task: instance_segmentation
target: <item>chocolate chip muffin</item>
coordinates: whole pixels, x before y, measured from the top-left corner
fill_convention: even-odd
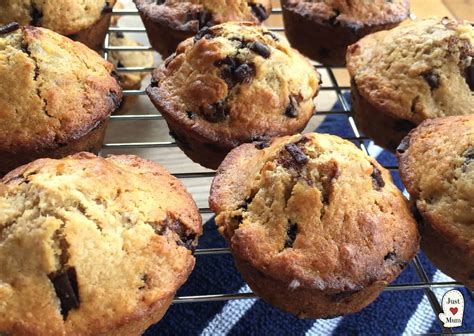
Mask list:
[[[12,22],[17,22],[23,25],[29,25],[47,28],[72,39],[81,42],[94,50],[99,51],[102,47],[111,19],[112,8],[117,0],[63,0],[59,1],[51,0],[5,0],[0,2],[0,25],[4,25]]]
[[[397,151],[400,164],[400,175],[411,197],[411,201],[421,223],[422,231],[421,247],[430,259],[440,270],[474,290],[474,115],[467,116],[453,116],[425,121],[410,133],[403,141]]]
[[[298,135],[276,138],[266,147],[244,144],[233,150],[220,166],[211,188],[210,207],[216,214],[216,223],[230,246],[238,269],[253,291],[267,302],[283,310],[301,317],[322,318],[356,312],[371,303],[388,283],[394,280],[418,250],[419,240],[417,228],[406,201],[391,179],[389,172],[346,140],[330,135],[312,133],[304,135]]]
[[[117,108],[121,100],[122,92],[115,78],[111,74],[114,66],[104,60],[96,53],[85,46],[44,28],[22,27],[15,23],[0,27],[0,176],[18,166],[42,157],[61,157],[81,151],[89,151],[96,152],[100,150],[109,114]]]
[[[119,68],[126,67],[131,68],[138,67],[153,68],[154,60],[153,53],[149,51],[111,51],[109,54],[109,60],[114,66]],[[118,72],[118,79],[123,90],[138,90],[141,88],[142,80],[149,74],[148,70],[143,72]],[[114,34],[111,34],[109,42],[111,46],[140,46],[140,43],[128,37],[121,33]],[[120,110],[122,111],[132,106],[138,99],[138,95],[130,95],[123,98]]]
[[[186,280],[196,262],[191,251],[202,231],[199,213],[191,197],[179,181],[158,165],[134,156],[114,156],[104,159],[88,153],[82,153],[59,160],[41,159],[8,173],[0,182],[0,331],[11,335],[140,335],[150,325],[160,320],[169,306],[177,290]]]
[[[314,109],[313,98],[319,90],[319,75],[307,60],[266,29],[249,23],[228,23],[201,30],[196,36],[181,43],[177,50],[176,54],[167,59],[152,75],[152,81],[147,90],[149,97],[166,120],[171,132],[181,149],[194,161],[206,167],[216,169],[230,150],[241,143],[264,140],[274,136],[294,134],[302,130],[312,116]]]
[[[163,58],[170,56],[176,49],[179,43],[186,39],[195,35],[200,29],[222,23],[232,21],[245,21],[259,23],[263,22],[271,13],[271,0],[265,0],[150,0],[134,0],[146,29],[148,37],[153,48],[161,54]]]
[[[377,31],[394,28],[409,15],[409,5],[408,0],[356,0],[281,0],[286,35],[292,46],[307,56],[323,64],[333,66],[343,66],[345,62],[346,48],[356,42],[362,37]]]
[[[368,36],[348,48],[347,65],[352,81],[351,88],[354,118],[358,127],[378,144],[393,151],[410,130],[426,119],[454,115],[474,114],[474,96],[469,86],[473,78],[468,75],[468,69],[472,70],[474,51],[474,27],[468,24],[462,24],[447,18],[432,18],[414,22],[406,26],[402,26],[386,32],[379,32]]]

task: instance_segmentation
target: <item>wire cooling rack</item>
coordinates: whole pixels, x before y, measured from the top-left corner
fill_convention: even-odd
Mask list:
[[[132,132],[125,141],[105,141],[101,154],[126,153],[140,149],[140,155],[150,159],[159,161],[168,155],[174,156],[179,163],[167,167],[171,173],[183,182],[196,199],[195,191],[205,195],[200,197],[201,202],[197,201],[198,206],[204,221],[212,216],[212,213],[207,205],[207,195],[214,172],[191,163],[177,147],[175,141],[167,136],[168,130],[162,116],[151,106],[145,113],[135,114],[114,115],[110,117],[109,130],[113,133]],[[335,96],[334,100],[341,106],[343,110],[335,111],[329,108],[325,110],[318,110],[309,125],[309,129],[313,129],[314,122],[322,116],[335,115],[346,116],[349,130],[354,135],[343,137],[359,146],[361,150],[370,155],[368,148],[370,139],[360,134],[350,114],[350,103],[344,94],[351,88],[339,84],[337,77],[338,68],[331,68],[314,63],[315,68],[323,75],[323,85],[320,89],[320,95],[324,93]],[[417,273],[419,281],[405,284],[392,284],[385,288],[384,291],[395,291],[422,290],[426,296],[436,317],[441,313],[442,309],[433,289],[464,287],[458,282],[430,282],[426,272],[418,256],[410,264]],[[137,27],[110,27],[104,45],[104,58],[108,59],[110,51],[125,51],[129,52],[148,51],[153,52],[152,46],[111,46],[109,42],[110,33],[145,33],[145,28],[141,25]],[[203,294],[188,296],[178,296],[174,298],[173,304],[184,303],[222,301],[257,298],[255,294],[249,293],[215,294]],[[150,139],[141,132],[143,125],[157,123],[154,127],[161,127],[164,133],[156,135],[158,141],[154,138]],[[230,253],[229,248],[207,248],[195,250],[195,255],[205,256]],[[119,73],[150,72],[155,68],[135,67],[119,67],[115,70]],[[138,15],[137,10],[114,10],[112,15],[121,17]],[[124,90],[124,96],[143,96],[146,92],[142,89],[137,90]],[[277,33],[284,33],[284,28],[267,24],[270,30]],[[445,328],[441,322],[436,318],[443,333],[452,333],[451,328]],[[398,168],[396,164],[383,166],[395,174]],[[281,8],[276,8],[271,11],[273,16],[281,15]],[[180,159],[185,160],[184,169]],[[159,154],[154,153],[161,150]]]

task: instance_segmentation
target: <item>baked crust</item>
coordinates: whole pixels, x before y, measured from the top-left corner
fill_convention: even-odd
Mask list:
[[[160,319],[168,308],[177,289],[185,282],[195,263],[191,249],[196,246],[197,238],[202,232],[201,218],[195,204],[180,182],[157,164],[132,156],[112,156],[105,159],[86,153],[80,153],[61,160],[42,159],[16,169],[1,180],[0,205],[0,259],[3,266],[0,272],[0,296],[2,300],[0,307],[0,331],[15,334],[95,335],[140,335],[146,328]],[[58,293],[56,276],[74,268],[76,306],[63,307],[64,298]]]
[[[177,137],[178,145],[190,156],[189,152],[194,152],[197,157],[202,154],[193,150],[194,146],[206,146],[224,155],[232,148],[242,143],[269,138],[274,136],[293,134],[302,130],[310,119],[314,111],[313,97],[318,93],[320,78],[313,66],[302,56],[264,28],[250,23],[227,23],[207,29],[193,39],[189,39],[181,43],[176,54],[168,59],[152,73],[152,82],[147,89],[147,93],[154,104],[166,120],[170,128]],[[197,162],[216,169],[223,157],[219,159],[207,164],[198,158]]]
[[[0,53],[0,76],[2,80],[0,84],[0,151],[14,160],[16,154],[19,165],[25,163],[25,158],[46,155],[56,156],[69,146],[77,151],[81,151],[96,147],[103,136],[96,137],[97,143],[93,145],[89,140],[84,142],[85,147],[78,147],[79,139],[87,139],[87,135],[106,123],[107,118],[119,106],[122,96],[121,88],[112,74],[113,65],[103,60],[100,56],[83,45],[46,29],[28,26],[0,35],[1,48]],[[0,171],[5,172],[13,167],[0,161]],[[71,154],[66,149],[65,154]]]
[[[454,115],[466,115],[474,113],[474,97],[469,86],[470,79],[464,74],[471,65],[474,54],[474,28],[468,24],[462,24],[447,18],[432,18],[418,21],[387,31],[371,34],[348,48],[347,65],[353,84],[353,95],[360,95],[373,112],[374,120],[390,118],[411,123],[416,126],[426,119]],[[379,133],[392,133],[385,124],[379,124]],[[356,116],[367,112],[356,110],[362,107],[355,103],[354,108]]]
[[[472,289],[474,288],[474,153],[474,115],[467,116],[454,116],[429,120],[424,122],[410,133],[403,141],[398,151],[398,156],[400,164],[400,175],[411,197],[411,200],[424,221],[424,230],[422,234],[422,247],[431,261],[444,272]]]
[[[416,224],[401,193],[392,182],[389,172],[350,143],[335,136],[313,133],[273,139],[268,148],[258,149],[252,144],[244,144],[231,151],[219,168],[211,187],[210,207],[216,214],[216,223],[229,244],[239,269],[251,288],[266,301],[284,310],[302,317],[328,317],[358,311],[375,299],[382,289],[396,277],[417,252],[419,239]]]
[[[281,0],[286,34],[291,45],[307,56],[324,64],[334,66],[343,66],[345,62],[346,48],[356,42],[362,37],[380,30],[391,29],[407,18],[409,11],[409,5],[407,0],[388,1],[383,0],[367,1],[330,0],[323,1]]]
[[[134,0],[138,10],[146,28],[150,42],[155,49],[165,58],[171,55],[176,49],[180,42],[195,35],[201,28],[232,21],[245,21],[257,23],[263,22],[271,13],[271,0],[258,0],[254,1],[240,0],[200,0],[196,1],[170,0],[159,1],[147,0]]]

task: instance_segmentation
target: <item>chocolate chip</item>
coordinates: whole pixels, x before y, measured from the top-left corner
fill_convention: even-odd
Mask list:
[[[381,172],[378,168],[372,165],[373,167],[373,171],[371,174],[373,188],[378,191],[380,191],[385,185],[385,183],[382,177]]]
[[[292,118],[296,118],[298,116],[297,105],[298,105],[296,99],[293,97],[295,96],[289,96],[289,103],[285,110],[284,114],[288,117]]]
[[[263,5],[262,4],[250,3],[249,6],[250,6],[253,13],[257,19],[261,22],[263,22],[268,16],[268,15]]]
[[[117,93],[118,92],[113,91],[109,91],[107,96],[111,102],[113,107],[116,109],[117,109],[120,107],[121,103],[122,100],[119,97]]]
[[[208,40],[213,38],[215,36],[213,32],[211,31],[209,27],[206,26],[204,27],[198,31],[198,33],[194,36],[194,40],[197,42],[199,40],[203,38],[208,39]]]
[[[251,65],[245,63],[236,68],[235,73],[234,73],[236,81],[239,84],[244,83],[248,84],[251,80],[254,75],[255,71]]]
[[[62,316],[65,321],[70,310],[79,308],[80,304],[76,270],[74,267],[69,267],[64,270],[48,274],[48,276],[54,287],[57,296],[60,302],[60,307]]]
[[[184,225],[179,219],[171,219],[167,218],[163,221],[162,226],[154,230],[157,234],[164,235],[168,235],[173,232],[177,237],[176,243],[180,246],[182,246],[190,250],[194,251],[197,245],[197,238],[195,232],[189,232]]]
[[[278,41],[280,40],[278,36],[272,32],[270,31],[265,31],[264,30],[263,35],[269,35],[274,41]]]
[[[289,224],[287,228],[287,236],[284,244],[284,248],[292,248],[298,232],[297,224],[289,222],[288,224]]]
[[[242,63],[237,59],[233,57],[228,56],[214,63],[215,66],[221,67],[221,76],[227,84],[230,89],[239,84],[245,83],[249,83],[255,74],[255,68],[253,64],[247,63]]]
[[[30,25],[36,26],[40,25],[40,21],[41,21],[43,17],[43,13],[33,4],[30,6],[32,6],[30,10],[30,16],[31,20],[30,21]]]
[[[101,12],[101,15],[112,13],[113,9],[113,8],[108,1],[106,1],[104,6]]]
[[[464,161],[462,165],[462,172],[466,172],[466,170],[468,165],[474,162],[474,147],[470,147],[464,151],[462,155],[464,157]]]
[[[0,27],[0,35],[7,34],[17,30],[21,27],[20,26],[17,22],[12,22],[5,25],[1,26]]]
[[[261,136],[254,136],[251,141],[252,141],[255,147],[260,150],[268,147],[269,145],[270,139],[269,137]]]
[[[384,261],[393,260],[396,258],[397,254],[393,251],[388,253],[384,256]]]
[[[340,302],[350,298],[351,297],[355,294],[361,291],[359,290],[350,290],[346,291],[343,291],[338,293],[332,294],[329,296],[331,301],[334,302]]]
[[[224,105],[222,102],[218,102],[213,104],[208,104],[208,105],[200,108],[201,112],[206,120],[213,123],[223,121],[227,119],[229,114],[228,115],[228,110]]]
[[[191,111],[186,111],[186,112],[188,119],[191,119],[191,121],[194,117],[194,113]]]
[[[301,164],[305,164],[308,162],[308,158],[302,150],[302,149],[295,144],[294,143],[290,143],[285,145],[285,148],[297,163],[301,165]]]
[[[269,57],[271,53],[270,48],[266,45],[258,41],[257,41],[250,43],[248,46],[249,49],[258,54],[264,58],[268,58]]]
[[[409,147],[410,143],[410,136],[405,136],[407,137],[404,137],[400,144],[398,146],[396,150],[398,154],[402,154],[406,152],[406,151]]]
[[[432,90],[439,88],[440,84],[440,76],[434,72],[428,71],[422,74],[422,75],[425,81],[427,82],[431,89]]]

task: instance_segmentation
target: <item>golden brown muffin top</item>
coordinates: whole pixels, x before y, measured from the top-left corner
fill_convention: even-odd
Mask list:
[[[389,1],[385,0],[283,0],[283,5],[287,8],[313,20],[326,22],[334,26],[341,25],[348,26],[357,29],[367,25],[374,25],[385,24],[403,21],[409,14],[409,5],[408,0],[393,0]]]
[[[184,282],[194,266],[194,259],[189,248],[195,245],[197,237],[202,231],[199,213],[192,199],[179,181],[158,165],[134,156],[113,156],[103,159],[88,153],[81,153],[59,160],[41,159],[15,170],[4,177],[0,183],[0,315],[0,331],[14,334],[97,335],[121,326],[134,319],[145,318],[158,301],[171,296]]]
[[[0,150],[14,151],[54,148],[84,135],[106,119],[111,112],[115,110],[120,102],[122,94],[120,87],[111,74],[113,66],[98,55],[80,43],[76,43],[47,29],[28,26],[13,30],[19,26],[11,24],[0,29],[0,103]],[[6,31],[14,30],[8,33],[1,33]]]
[[[208,139],[232,146],[263,136],[294,134],[302,128],[312,115],[314,108],[313,98],[319,90],[319,75],[307,59],[266,29],[249,23],[227,23],[202,30],[193,38],[187,39],[179,45],[176,54],[167,59],[152,75],[152,82],[147,91],[152,100],[162,113],[190,131]]]
[[[68,35],[76,33],[81,30],[87,28],[99,20],[102,14],[110,13],[116,0],[49,0],[2,0],[0,3],[0,25],[12,22],[17,22],[23,25],[41,26],[52,30],[63,35]]]
[[[220,167],[211,187],[210,206],[216,214],[216,223],[231,246],[233,253],[267,276],[304,287],[324,290],[328,289],[357,290],[376,281],[390,282],[416,253],[419,239],[416,224],[401,193],[392,182],[389,172],[349,142],[333,135],[311,133],[309,134],[275,138],[267,148],[259,149],[249,143],[238,147],[229,154]]]
[[[137,7],[140,12],[145,13],[151,19],[162,23],[168,25],[174,29],[186,31],[192,31],[196,32],[205,26],[210,26],[231,21],[246,21],[258,23],[263,22],[271,13],[271,0],[134,0]]]
[[[469,245],[471,253],[474,257],[474,115],[467,116],[454,116],[429,120],[425,121],[410,133],[404,140],[398,150],[400,165],[400,175],[418,210],[434,229],[442,234],[449,240],[455,241],[461,239]]]
[[[468,24],[462,24],[447,18],[430,18],[395,28],[389,31],[379,32],[367,36],[348,48],[347,59],[347,66],[359,92],[371,105],[395,118],[407,120],[417,124],[428,118],[432,118],[453,115],[474,114],[474,97],[465,78],[466,69],[471,65],[474,54],[474,28]]]

